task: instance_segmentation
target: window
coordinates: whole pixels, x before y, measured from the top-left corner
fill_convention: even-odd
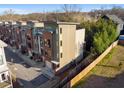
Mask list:
[[[61,53],[60,55],[62,59],[63,55],[63,54]]]
[[[51,46],[50,39],[47,40],[48,45],[49,49]]]
[[[45,52],[45,56],[48,56],[48,54],[46,50]]]
[[[44,42],[44,46],[47,46],[47,39],[45,39]]]
[[[60,42],[60,46],[62,46],[62,39]]]
[[[52,48],[51,47],[51,43],[50,39],[45,39],[44,43],[46,47]]]
[[[60,34],[62,34],[62,28],[60,28]]]
[[[3,65],[4,61],[3,63],[3,58],[0,54],[0,65]]]
[[[43,49],[41,47],[41,53],[43,56]]]
[[[5,80],[6,78],[5,74],[2,74],[1,76],[2,80]]]

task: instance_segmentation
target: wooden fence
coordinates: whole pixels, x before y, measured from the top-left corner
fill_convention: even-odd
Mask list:
[[[118,44],[118,41],[116,41],[112,43],[102,54],[98,57],[89,65],[78,74],[68,83],[70,83],[70,87],[71,87],[76,84],[80,79],[81,81],[81,77],[82,78],[92,69],[97,65],[95,64],[97,64],[108,54],[111,50],[112,49]]]

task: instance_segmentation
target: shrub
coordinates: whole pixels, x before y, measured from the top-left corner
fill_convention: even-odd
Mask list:
[[[107,21],[106,21],[102,19],[100,19],[97,23],[96,30],[97,30],[94,36],[93,37],[93,48],[95,53],[100,54],[114,41],[116,40],[117,36],[116,26],[111,20]]]

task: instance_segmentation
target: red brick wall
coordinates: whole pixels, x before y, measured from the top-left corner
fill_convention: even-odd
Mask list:
[[[44,46],[44,51],[43,49],[44,53],[45,60],[51,61],[52,57],[52,36],[51,32],[44,32],[43,34]],[[47,46],[45,46],[45,42],[47,42],[48,38],[49,39],[51,43],[51,47],[50,48]],[[48,54],[49,55],[45,55],[45,50]],[[46,40],[47,41],[45,41],[45,40]]]
[[[27,33],[30,37],[31,38],[30,42],[31,44],[31,48],[34,49],[34,43],[32,31],[30,28]]]

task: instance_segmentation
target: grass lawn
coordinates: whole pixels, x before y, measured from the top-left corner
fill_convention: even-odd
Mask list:
[[[124,87],[124,79],[123,81],[124,75],[124,46],[118,46],[120,45],[116,46],[113,50],[112,48],[111,52],[98,64],[83,78],[75,85],[72,87],[80,87],[78,88],[83,87]]]

